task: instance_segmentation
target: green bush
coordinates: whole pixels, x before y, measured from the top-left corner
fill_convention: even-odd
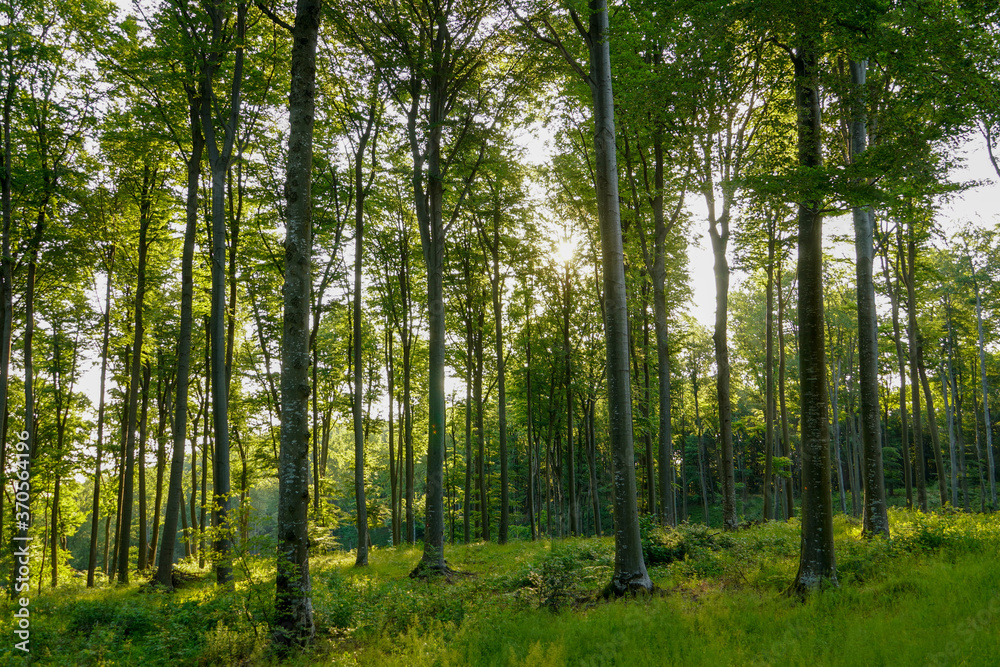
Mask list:
[[[555,611],[580,597],[586,589],[599,585],[611,566],[612,556],[598,544],[572,541],[554,546],[552,550],[533,561],[529,568],[527,576],[528,589],[537,597],[538,605]]]
[[[728,537],[712,530],[703,524],[695,524],[683,523],[675,528],[658,525],[653,517],[640,517],[640,532],[642,539],[643,555],[647,566],[666,565],[674,562],[705,557],[709,551],[717,551],[724,547],[732,545],[732,540]]]
[[[153,612],[140,603],[115,600],[85,600],[69,606],[69,631],[82,636],[90,635],[99,626],[112,629],[119,638],[132,638],[147,635],[157,630],[157,621]]]

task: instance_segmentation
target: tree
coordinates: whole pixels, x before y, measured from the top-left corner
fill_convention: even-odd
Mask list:
[[[581,77],[590,88],[594,125],[594,169],[601,243],[604,298],[609,421],[614,477],[615,569],[605,593],[617,597],[653,588],[643,560],[639,530],[633,450],[631,390],[629,367],[628,317],[619,198],[607,4],[604,0],[589,0],[589,21],[586,27],[574,9],[569,8],[569,16],[588,49],[589,68],[585,70],[567,48],[547,16],[523,20],[539,40],[557,49],[577,76]],[[545,34],[536,26],[544,25]]]
[[[285,254],[284,319],[282,339],[281,412],[281,448],[279,461],[278,556],[274,629],[274,640],[285,647],[310,643],[315,635],[309,571],[308,498],[309,476],[308,466],[309,438],[308,406],[309,386],[309,296],[311,287],[312,223],[311,179],[315,101],[316,52],[320,19],[320,2],[316,0],[298,0],[292,34],[291,88],[289,96],[290,129],[285,188],[287,200]]]
[[[873,271],[874,250],[873,213],[870,207],[856,204],[853,208],[856,260],[856,293],[857,305],[862,447],[864,452],[864,535],[890,536],[886,504],[882,454],[881,427],[879,418],[877,321]],[[865,91],[868,60],[850,61],[851,81],[853,89],[850,141],[851,158],[854,163],[862,160],[867,146],[867,115],[865,111]]]
[[[802,536],[799,569],[791,589],[800,594],[817,589],[826,584],[837,584],[832,522],[833,518],[829,443],[823,297],[822,206],[819,193],[813,192],[805,195],[798,208],[799,251],[798,264],[799,295],[798,308],[799,323],[802,477]],[[818,18],[805,12],[797,18],[795,47],[790,52],[795,69],[795,83],[799,166],[804,176],[812,176],[822,168],[822,133],[820,113],[819,71],[822,40],[818,27],[809,24]]]

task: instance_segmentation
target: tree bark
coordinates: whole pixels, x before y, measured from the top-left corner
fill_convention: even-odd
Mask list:
[[[374,104],[370,109],[368,122],[359,139],[355,160],[355,252],[353,314],[353,345],[354,387],[352,409],[355,453],[354,479],[357,516],[358,543],[356,565],[365,567],[368,563],[368,525],[365,489],[365,462],[364,453],[365,437],[362,405],[363,397],[362,336],[362,276],[365,197],[367,193],[363,176],[364,154],[371,135],[376,110]]]
[[[824,327],[822,229],[821,201],[807,200],[799,204],[798,218],[799,240],[798,274],[799,286],[799,324],[802,478],[802,537],[799,567],[792,589],[801,594],[828,584],[837,585],[836,566],[833,538],[831,485]],[[816,36],[806,35],[793,60],[795,68],[798,144],[798,162],[801,167],[818,170],[822,165],[822,137],[818,80],[819,50]]]
[[[782,263],[779,259],[777,285],[778,309],[777,318],[778,322],[777,330],[779,358],[778,381],[778,392],[781,417],[782,441],[783,456],[789,459],[789,476],[783,480],[784,489],[785,515],[786,520],[795,516],[794,495],[794,467],[792,463],[792,453],[786,396],[785,382],[786,376],[786,354],[784,334],[785,303],[782,283],[783,269]]]
[[[291,84],[289,98],[290,128],[285,190],[286,197],[285,284],[284,288],[281,393],[282,415],[279,466],[278,547],[274,631],[274,640],[282,647],[309,644],[315,635],[309,566],[308,510],[309,506],[309,311],[311,284],[312,218],[311,176],[315,109],[316,52],[320,19],[320,0],[298,0],[292,38]]]
[[[612,83],[608,32],[608,10],[606,0],[590,0],[589,35],[590,66],[589,81],[593,103],[596,186],[601,235],[602,261],[606,314],[605,324],[607,363],[609,424],[614,474],[615,569],[606,593],[618,596],[654,588],[643,561],[636,500],[635,473],[633,459],[632,414],[628,350],[628,318],[619,201]]]
[[[992,427],[988,396],[989,388],[986,371],[983,327],[982,306],[979,284],[970,254],[969,261],[975,292],[979,359],[981,388],[983,399],[984,420],[986,437],[987,461],[987,469],[991,507],[996,510],[997,504],[995,467],[993,452]]]
[[[2,209],[2,237],[0,241],[0,324],[0,413],[3,417],[3,438],[0,442],[0,485],[7,489],[7,439],[9,419],[8,399],[9,387],[13,308],[13,262],[11,251],[12,204],[11,200],[12,168],[11,117],[17,82],[15,72],[12,41],[7,41],[6,52],[9,74],[3,104],[2,121],[3,143],[2,169],[0,173],[0,205]],[[5,494],[0,493],[0,542],[5,534],[4,509]],[[92,586],[92,570],[88,568],[88,587]],[[92,534],[96,535],[97,531],[92,529]]]
[[[501,299],[501,292],[503,288],[503,281],[500,271],[500,235],[499,231],[501,212],[498,199],[493,214],[492,240],[488,245],[492,256],[491,293],[494,314],[495,332],[494,340],[497,369],[499,450],[501,469],[501,510],[498,537],[499,544],[506,544],[508,540],[509,526],[509,484],[508,439],[506,386],[506,365],[503,346],[503,311]]]
[[[901,428],[901,454],[905,487],[907,508],[912,508],[912,476],[910,467],[910,453],[908,441],[908,427],[906,403],[906,370],[899,318],[899,307],[898,296],[890,277],[888,255],[888,249],[886,248],[884,271],[887,291],[891,300],[894,339],[896,348],[900,380],[899,397]]]
[[[857,313],[858,318],[859,386],[861,417],[861,432],[864,466],[863,474],[864,504],[863,534],[890,537],[885,491],[880,423],[879,419],[877,318],[873,277],[874,246],[873,235],[874,229],[873,212],[869,206],[855,206],[853,210],[855,237]],[[865,90],[868,60],[850,63],[852,83],[857,98],[852,112],[851,127],[851,149],[852,161],[860,160],[867,147],[867,120]]]
[[[151,376],[151,371],[147,358],[142,365],[142,391],[139,424],[139,448],[137,462],[138,489],[139,493],[138,504],[138,565],[139,572],[145,572],[149,565],[148,560],[148,525],[146,491],[146,472],[145,463],[148,426],[149,390]]]
[[[569,509],[569,527],[571,534],[575,536],[579,535],[579,511],[576,494],[576,469],[575,465],[576,455],[573,436],[574,418],[574,404],[572,388],[572,350],[570,338],[570,311],[572,299],[572,288],[568,263],[564,268],[563,290],[563,346],[565,366],[565,383],[567,434],[568,483]]]
[[[917,497],[920,510],[926,513],[928,509],[926,486],[926,463],[923,442],[919,370],[918,372],[916,302],[914,282],[915,278],[915,262],[916,256],[913,225],[911,220],[909,227],[909,236],[907,252],[908,258],[904,264],[902,237],[899,235],[900,269],[907,290],[908,338],[910,373],[911,403],[913,419],[913,438],[915,453],[915,473],[917,488]]]
[[[103,318],[103,335],[102,339],[100,393],[98,413],[98,423],[96,463],[94,478],[94,490],[92,508],[91,533],[88,564],[87,587],[94,587],[98,552],[101,477],[101,466],[103,454],[103,442],[105,415],[105,395],[107,368],[107,362],[110,334],[110,320],[112,280],[116,246],[112,243],[106,251],[107,271],[105,297],[105,310]]]
[[[211,43],[216,50],[209,53],[203,64],[201,87],[201,122],[211,170],[211,217],[212,225],[210,335],[214,448],[213,453],[213,523],[218,531],[214,547],[217,556],[216,575],[218,584],[226,584],[232,580],[230,508],[230,455],[228,408],[228,383],[226,357],[226,255],[227,251],[225,218],[226,178],[232,159],[240,113],[244,53],[242,43],[245,37],[247,5],[241,1],[237,6],[235,59],[228,113],[221,149],[216,138],[214,78],[219,68],[226,20],[220,0],[206,5],[211,27]]]
[[[769,216],[769,222],[765,320],[765,471],[763,483],[763,518],[765,522],[774,518],[771,493],[773,477],[774,424],[773,339],[773,293],[774,279],[775,231],[777,216],[774,214]]]
[[[138,273],[134,309],[134,324],[130,378],[127,401],[125,452],[123,472],[124,478],[118,544],[117,570],[119,583],[124,584],[129,582],[129,556],[131,537],[137,416],[142,367],[142,351],[144,334],[144,305],[146,286],[146,268],[148,249],[147,237],[151,214],[150,203],[151,190],[156,179],[156,172],[146,165],[143,176],[143,187],[140,204],[140,223],[138,253]],[[145,549],[145,544],[140,544],[140,553]]]

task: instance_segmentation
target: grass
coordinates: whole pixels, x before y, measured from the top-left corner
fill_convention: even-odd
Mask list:
[[[819,593],[803,604],[782,595],[798,567],[799,523],[767,523],[729,535],[694,525],[668,531],[646,524],[644,544],[659,594],[631,601],[601,602],[594,595],[611,577],[614,547],[610,538],[456,546],[446,549],[451,567],[474,574],[451,583],[412,581],[407,575],[421,555],[418,548],[375,549],[367,569],[354,568],[352,554],[325,555],[312,560],[314,606],[318,630],[317,645],[289,662],[298,665],[731,665],[990,665],[1000,651],[1000,526],[997,517],[951,513],[924,515],[892,509],[893,540],[862,540],[857,522],[838,516],[835,525],[840,587]],[[266,624],[273,593],[273,566],[261,560],[246,570],[234,591],[218,590],[208,578],[175,593],[141,592],[138,586],[85,590],[76,584],[42,594],[31,601],[32,661],[38,664],[67,665],[273,665]],[[10,640],[0,647],[0,664],[22,663]],[[13,637],[12,606],[5,601],[0,622],[5,637]]]

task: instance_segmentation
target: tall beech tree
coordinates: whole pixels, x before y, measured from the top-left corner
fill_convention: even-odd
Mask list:
[[[316,53],[320,20],[320,0],[297,0],[294,25],[290,29],[292,40],[291,85],[288,102],[290,125],[285,187],[286,206],[285,275],[283,315],[281,394],[281,445],[279,463],[278,554],[274,631],[274,640],[285,647],[310,643],[315,635],[309,566],[308,506],[309,501],[309,310],[311,283],[312,232],[312,201],[311,190],[316,78]]]
[[[837,582],[833,535],[833,518],[823,301],[822,202],[820,193],[807,191],[798,206],[798,270],[799,292],[798,307],[799,331],[802,479],[802,534],[799,567],[792,589],[800,594]],[[812,12],[803,9],[796,17],[795,43],[790,52],[795,71],[795,89],[799,167],[802,174],[816,174],[823,166],[820,91],[820,66],[823,44],[821,31],[822,20]]]
[[[614,481],[615,568],[611,580],[604,593],[616,597],[653,589],[643,558],[639,528],[633,448],[628,316],[618,184],[618,175],[609,38],[608,8],[605,0],[589,0],[589,19],[586,24],[572,7],[568,11],[572,22],[587,48],[588,62],[587,70],[568,49],[546,14],[521,20],[539,40],[557,49],[574,73],[585,81],[590,90],[594,125],[594,172],[601,243],[601,264],[603,280],[609,423]]]
[[[861,203],[852,207],[855,233],[857,317],[858,321],[859,382],[861,413],[861,434],[864,457],[863,485],[864,489],[864,534],[890,536],[886,504],[879,411],[877,321],[874,282],[874,221],[872,208]],[[850,151],[852,163],[857,164],[863,159],[867,146],[866,84],[868,60],[860,59],[849,63],[852,88],[850,130]]]
[[[350,7],[351,14],[340,19],[341,26],[386,73],[385,80],[400,82],[393,94],[407,120],[405,133],[412,160],[411,186],[427,280],[429,378],[428,393],[428,433],[425,530],[422,559],[413,572],[414,577],[450,572],[444,560],[444,484],[443,475],[445,448],[445,339],[444,260],[448,230],[459,215],[482,156],[468,169],[446,221],[445,214],[445,181],[450,177],[464,146],[470,139],[476,113],[481,110],[482,99],[464,105],[471,83],[480,75],[487,48],[503,42],[492,38],[484,20],[495,7],[490,3],[440,1],[421,3],[409,1],[390,6],[362,4]],[[445,126],[455,123],[458,130],[446,138]]]

